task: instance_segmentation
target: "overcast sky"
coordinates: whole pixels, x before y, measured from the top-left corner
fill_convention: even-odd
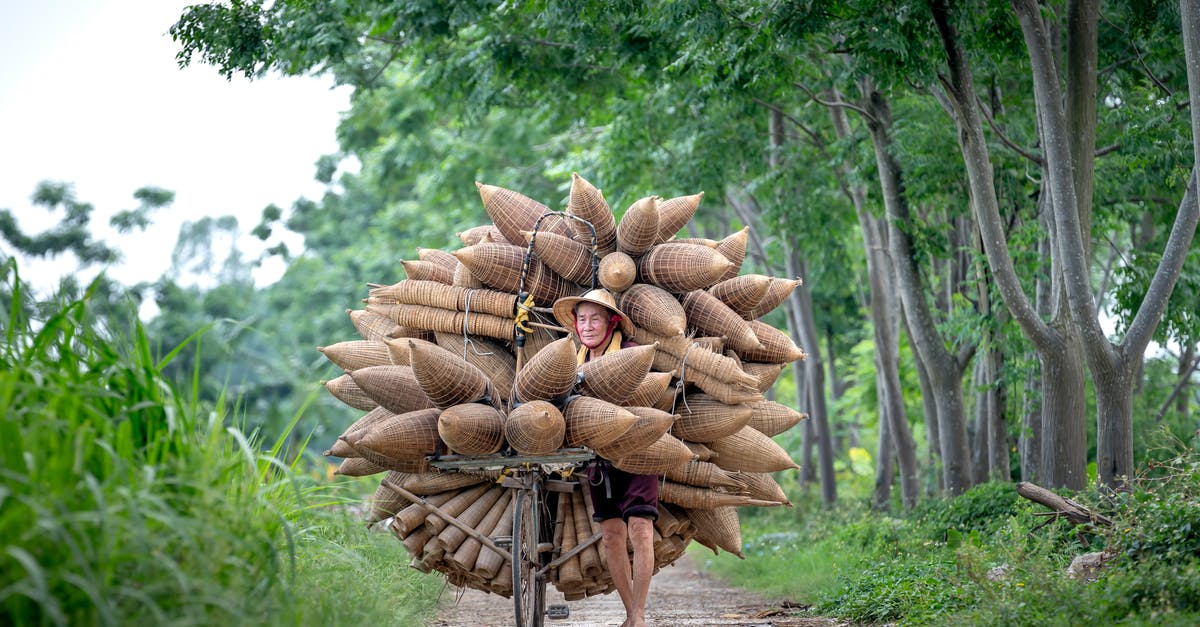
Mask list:
[[[300,195],[318,199],[323,187],[313,180],[317,157],[337,150],[335,130],[340,113],[348,108],[349,89],[332,89],[331,79],[274,77],[254,82],[238,79],[228,82],[212,67],[199,65],[179,70],[174,59],[177,47],[166,32],[189,2],[170,0],[43,0],[0,4],[0,206],[14,211],[27,233],[53,226],[62,217],[31,206],[28,199],[41,179],[73,183],[77,199],[96,205],[93,221],[102,237],[123,249],[127,261],[109,273],[124,283],[157,279],[167,267],[180,225],[207,215],[237,215],[245,233],[255,226],[261,209],[272,202],[286,209]],[[138,206],[132,192],[149,184],[176,192],[175,204],[155,215],[155,226],[137,237],[119,238],[106,228],[109,215]],[[55,265],[23,262],[22,273],[43,288],[75,266],[69,261]],[[255,275],[261,281],[271,280],[281,269],[275,266]],[[256,240],[246,237],[243,246],[253,246]]]

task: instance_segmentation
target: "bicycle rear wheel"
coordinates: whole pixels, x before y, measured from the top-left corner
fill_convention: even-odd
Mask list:
[[[544,575],[539,574],[542,559],[538,549],[542,532],[542,494],[540,481],[533,481],[528,488],[518,490],[516,496],[518,500],[514,512],[512,538],[512,557],[513,602],[517,627],[542,627],[544,623],[546,581]]]

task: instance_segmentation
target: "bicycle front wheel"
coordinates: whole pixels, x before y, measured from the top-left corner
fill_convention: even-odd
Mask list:
[[[542,496],[540,483],[534,482],[530,487],[516,491],[517,505],[514,510],[512,538],[512,558],[513,602],[517,627],[542,627],[544,623],[546,581],[544,575],[539,574],[541,559],[538,549],[542,530],[541,502]]]

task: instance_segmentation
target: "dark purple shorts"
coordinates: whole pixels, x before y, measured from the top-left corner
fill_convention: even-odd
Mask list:
[[[600,521],[617,518],[643,517],[655,520],[658,516],[657,503],[658,499],[659,477],[654,475],[637,475],[625,472],[602,461],[589,467],[588,474],[590,490],[594,508],[594,521]]]

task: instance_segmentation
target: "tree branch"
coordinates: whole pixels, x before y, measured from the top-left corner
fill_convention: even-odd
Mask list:
[[[1017,145],[997,126],[989,110],[978,96],[976,96],[976,101],[985,121],[1001,141],[1005,145],[1027,159],[1039,165],[1044,164],[1041,156],[1028,151]]]
[[[1154,420],[1155,423],[1161,422],[1167,412],[1177,397],[1188,384],[1192,375],[1200,366],[1200,355],[1193,360],[1191,367],[1186,370],[1156,414]]]
[[[823,106],[830,107],[841,107],[855,111],[864,117],[871,123],[878,124],[878,121],[866,110],[858,106],[848,102],[842,101],[832,102],[823,100],[802,84],[794,81],[793,85],[803,91],[809,96],[811,100]]]

